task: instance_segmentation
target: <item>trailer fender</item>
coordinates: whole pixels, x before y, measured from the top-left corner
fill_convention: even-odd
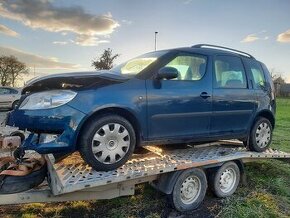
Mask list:
[[[178,171],[177,171],[164,174],[160,175],[157,180],[155,180],[149,184],[152,186],[156,189],[166,194],[171,194],[173,190],[174,184],[175,184],[177,179],[183,171],[182,170]]]
[[[242,160],[238,159],[233,161],[238,165],[238,166],[240,170],[240,182],[243,186],[247,186],[247,180],[245,172],[245,166]]]

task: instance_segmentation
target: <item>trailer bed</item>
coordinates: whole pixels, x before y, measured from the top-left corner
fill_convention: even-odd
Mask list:
[[[236,141],[218,141],[220,142],[202,144],[197,146],[145,146],[147,152],[140,154],[136,154],[123,166],[114,171],[102,172],[94,170],[83,162],[78,153],[72,155],[60,162],[56,163],[53,155],[46,155],[48,170],[48,179],[43,185],[35,189],[21,193],[9,195],[1,195],[0,201],[0,205],[39,202],[48,202],[78,200],[105,199],[110,199],[115,197],[134,194],[135,185],[146,182],[151,182],[157,179],[161,174],[197,167],[202,167],[206,168],[220,165],[226,161],[239,160],[246,162],[264,159],[290,159],[290,153],[286,153],[281,151],[270,149],[261,153],[247,151],[241,143]]]
[[[116,183],[143,178],[142,181],[146,180],[146,177],[155,176],[164,173],[196,167],[200,167],[213,165],[227,161],[239,159],[246,161],[253,161],[257,159],[278,158],[290,158],[290,154],[280,151],[269,149],[265,152],[261,153],[247,151],[241,143],[233,141],[225,141],[223,142],[203,144],[196,147],[188,147],[178,148],[170,146],[148,146],[145,148],[151,152],[147,154],[136,155],[123,166],[114,171],[103,172],[91,170],[93,169],[86,165],[77,154],[74,154],[72,162],[67,164],[65,160],[54,164],[54,160],[52,155],[48,155],[47,159],[51,182],[50,182],[53,194],[58,195],[72,192],[84,189],[107,185],[108,184]]]

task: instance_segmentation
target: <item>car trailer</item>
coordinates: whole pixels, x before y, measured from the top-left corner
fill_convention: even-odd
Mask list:
[[[290,160],[290,153],[286,153],[281,151],[270,149],[262,153],[252,152],[245,149],[241,142],[235,141],[219,141],[219,142],[182,146],[145,146],[143,154],[134,154],[132,158],[123,166],[114,171],[102,172],[93,170],[83,162],[77,153],[73,154],[60,162],[56,162],[54,156],[50,154],[44,156],[47,161],[48,173],[47,179],[43,184],[36,188],[25,192],[14,194],[1,195],[0,200],[0,205],[18,204],[27,203],[56,202],[84,200],[110,199],[122,196],[134,195],[135,185],[148,182],[156,189],[168,195],[170,201],[175,208],[180,211],[186,211],[196,209],[204,199],[208,185],[212,189],[215,195],[219,197],[226,197],[232,195],[235,191],[244,173],[244,163],[265,159],[269,159]],[[0,156],[6,155],[1,151]]]

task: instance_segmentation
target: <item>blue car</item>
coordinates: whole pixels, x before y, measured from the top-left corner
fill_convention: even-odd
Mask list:
[[[21,146],[21,150],[34,150],[42,154],[52,153],[56,155],[64,155],[75,151],[79,151],[84,160],[96,170],[110,170],[118,168],[125,163],[137,147],[152,144],[179,144],[227,139],[239,139],[251,150],[261,152],[268,148],[272,139],[272,132],[275,125],[275,112],[276,106],[273,83],[266,66],[249,54],[236,50],[219,46],[202,44],[189,47],[158,51],[145,54],[133,59],[110,70],[97,72],[84,72],[53,75],[31,81],[22,91],[22,96],[18,108],[11,112],[8,118],[8,125],[32,132]],[[42,140],[42,133],[58,136],[49,140]]]

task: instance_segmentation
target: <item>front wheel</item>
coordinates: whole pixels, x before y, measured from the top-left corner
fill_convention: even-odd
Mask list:
[[[80,153],[83,158],[92,168],[96,170],[103,171],[113,170],[121,166],[126,162],[133,152],[135,147],[136,141],[136,137],[134,129],[129,121],[120,116],[116,115],[107,115],[105,116],[97,117],[88,122],[82,131],[80,138],[80,145],[79,149]]]
[[[272,140],[272,132],[273,130],[271,122],[267,119],[263,117],[258,117],[251,131],[249,141],[249,148],[251,151],[262,152],[266,150],[270,145]]]

